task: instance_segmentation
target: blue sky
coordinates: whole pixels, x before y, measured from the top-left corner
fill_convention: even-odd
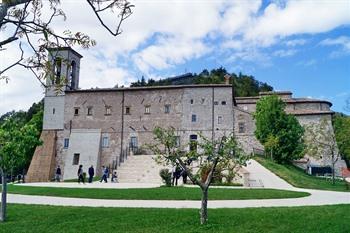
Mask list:
[[[68,17],[67,21],[56,21],[53,26],[57,32],[67,29],[86,32],[97,41],[97,46],[87,50],[76,48],[84,57],[82,61],[80,83],[81,88],[102,87],[112,87],[117,84],[126,85],[142,77],[157,79],[181,74],[185,72],[199,72],[205,69],[224,67],[230,72],[241,73],[255,76],[257,80],[267,82],[277,90],[291,90],[295,97],[306,97],[330,100],[334,104],[332,110],[348,113],[344,109],[346,99],[350,97],[350,0],[314,0],[289,1],[279,0],[270,1],[250,0],[227,1],[221,0],[210,1],[202,0],[177,0],[171,1],[149,0],[132,1],[135,6],[134,13],[123,25],[123,34],[115,38],[102,29],[83,1],[65,1],[62,6]],[[26,109],[35,101],[40,100],[43,96],[41,87],[27,71],[13,68],[9,74],[11,79],[9,84],[0,83],[0,114],[15,109]],[[1,62],[5,63],[15,58],[16,51],[6,58],[0,58]],[[105,17],[106,22],[112,23],[110,15]],[[77,7],[80,12],[76,14]]]

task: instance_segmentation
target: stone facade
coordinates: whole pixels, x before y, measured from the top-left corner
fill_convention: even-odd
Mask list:
[[[91,165],[97,167],[97,173],[100,173],[99,167],[103,165],[114,167],[120,162],[125,153],[148,153],[144,146],[153,140],[153,130],[155,126],[175,128],[178,135],[180,144],[186,150],[190,149],[188,144],[190,140],[200,140],[199,135],[214,139],[234,133],[244,149],[248,153],[264,149],[254,136],[255,124],[252,115],[255,111],[256,103],[262,96],[273,94],[279,95],[287,105],[286,112],[295,115],[302,125],[306,125],[312,122],[319,122],[322,117],[326,117],[331,126],[331,117],[333,113],[330,109],[331,103],[326,101],[303,98],[293,98],[291,92],[284,92],[262,93],[255,97],[240,97],[236,98],[237,105],[235,107],[232,100],[232,86],[224,84],[211,85],[187,85],[152,87],[96,89],[79,90],[76,86],[63,90],[59,95],[53,96],[49,91],[45,97],[44,130],[56,131],[55,151],[56,157],[55,165],[61,165],[64,179],[75,178],[78,165],[82,164],[86,170]],[[313,163],[323,165],[330,165],[326,155],[322,155],[322,159],[313,159]],[[80,81],[76,75],[76,84]],[[345,164],[339,163],[339,167]]]

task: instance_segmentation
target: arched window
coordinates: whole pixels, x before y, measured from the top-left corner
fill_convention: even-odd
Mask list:
[[[71,69],[70,78],[70,85],[71,89],[75,89],[76,81],[76,63],[77,62],[73,61],[71,63],[71,67],[70,71]]]
[[[60,58],[56,58],[55,60],[54,69],[54,76],[55,74],[53,81],[52,79],[52,84],[54,84],[54,82],[57,84],[61,83],[60,82],[61,73],[62,63]]]

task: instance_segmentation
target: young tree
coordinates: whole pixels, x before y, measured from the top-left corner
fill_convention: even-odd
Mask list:
[[[318,158],[321,156],[325,156],[330,155],[330,160],[332,167],[332,180],[333,186],[335,183],[335,163],[339,160],[340,156],[336,139],[331,123],[330,123],[325,117],[321,119],[320,123],[314,123],[309,125],[305,127],[305,135],[304,135],[307,147],[306,146],[306,151],[308,155]]]
[[[0,67],[0,78],[7,80],[9,78],[3,74],[14,66],[21,66],[26,68],[32,72],[41,83],[45,86],[43,79],[47,77],[53,71],[52,64],[48,63],[47,49],[52,48],[77,45],[87,48],[94,46],[96,42],[87,35],[81,32],[72,32],[68,29],[61,34],[54,31],[51,27],[52,22],[57,18],[66,19],[66,15],[60,7],[61,0],[50,0],[46,1],[40,0],[2,0],[0,3],[0,29],[3,36],[0,40],[0,56],[6,56],[7,50],[7,46],[14,43],[18,44],[18,48],[21,53],[17,60],[5,67]],[[132,14],[131,10],[133,6],[126,0],[86,0],[86,4],[88,4],[99,22],[111,35],[116,36],[121,33],[121,23]],[[107,13],[114,15],[115,22],[115,26],[107,26],[107,23],[103,20]],[[21,44],[24,42],[31,51],[28,57],[26,56]],[[47,11],[42,10],[46,7]],[[54,53],[49,55],[55,56]],[[49,13],[48,17],[46,13]]]
[[[349,161],[350,161],[350,117],[343,114],[335,114],[333,121],[334,131],[339,151],[342,157]]]
[[[250,158],[246,155],[245,155],[238,145],[233,136],[227,137],[223,137],[219,140],[215,140],[213,141],[201,136],[199,142],[192,142],[192,148],[198,148],[193,150],[187,151],[179,145],[174,128],[165,129],[157,127],[154,130],[154,137],[155,143],[148,146],[156,155],[156,161],[164,165],[173,165],[178,164],[187,174],[190,180],[195,184],[199,186],[202,192],[200,216],[200,220],[201,224],[205,224],[208,218],[207,209],[209,187],[218,168],[231,172],[237,173],[241,166]],[[200,176],[204,168],[207,172],[204,177]]]
[[[279,97],[274,95],[264,97],[257,102],[256,109],[254,116],[256,123],[255,135],[260,142],[265,147],[265,151],[270,151],[274,160],[279,163],[288,163],[295,159],[302,158],[304,149],[303,137],[304,129],[293,115],[287,114],[284,112],[285,104]]]
[[[6,217],[6,210],[7,180],[7,175],[12,173],[13,169],[25,162],[26,154],[30,151],[35,147],[40,144],[40,140],[38,138],[38,131],[34,123],[29,122],[25,125],[21,127],[17,122],[10,118],[11,119],[6,119],[0,127],[0,171],[2,179],[2,191],[1,202],[0,217],[0,221],[5,221]]]

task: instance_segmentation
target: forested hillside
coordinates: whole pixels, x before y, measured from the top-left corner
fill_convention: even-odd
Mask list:
[[[139,81],[130,84],[131,87],[154,86],[174,85],[203,84],[221,84],[225,83],[224,76],[229,72],[224,68],[220,67],[220,68],[209,71],[205,69],[199,74],[193,73],[188,73],[184,75],[179,76],[165,79],[158,80],[148,79],[147,82],[143,76]],[[230,83],[234,82],[235,92],[236,96],[254,96],[258,95],[262,91],[272,91],[273,87],[263,82],[258,81],[252,76],[248,75],[231,73],[231,78]]]

